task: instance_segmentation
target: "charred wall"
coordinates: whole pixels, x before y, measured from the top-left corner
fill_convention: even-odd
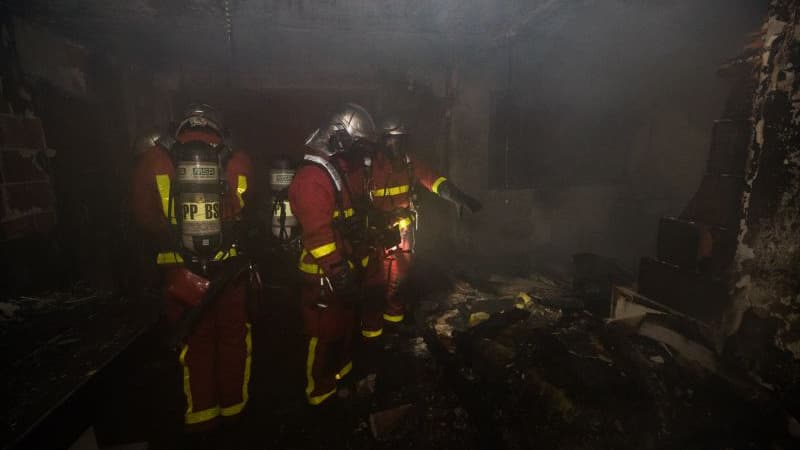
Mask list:
[[[788,0],[772,1],[770,18],[763,27],[764,47],[759,57],[758,85],[752,112],[754,128],[745,173],[746,184],[742,202],[743,211],[736,255],[736,283],[732,290],[733,304],[728,312],[727,333],[734,335],[729,339],[727,351],[749,361],[747,365],[770,383],[785,385],[800,380],[797,361],[800,357],[800,172],[800,79],[798,72],[800,61],[800,2]]]

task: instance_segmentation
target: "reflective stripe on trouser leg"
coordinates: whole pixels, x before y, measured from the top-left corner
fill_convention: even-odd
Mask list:
[[[242,412],[248,401],[252,351],[252,330],[247,318],[246,307],[249,279],[249,274],[243,274],[228,284],[212,306],[215,318],[216,342],[215,352],[216,356],[216,383],[222,415],[228,417],[237,415]]]
[[[403,292],[401,286],[407,278],[413,257],[411,250],[414,238],[413,229],[409,229],[402,235],[403,239],[400,246],[402,251],[395,252],[385,263],[385,267],[387,280],[386,305],[385,313],[383,317],[386,321],[395,323],[403,321],[404,317],[406,298],[407,292]]]
[[[369,286],[365,288],[364,300],[361,306],[361,337],[368,339],[373,339],[383,335],[383,322],[382,315],[385,305],[385,281],[381,278],[379,286]],[[380,269],[377,274],[378,278],[382,276]]]
[[[197,411],[195,408],[192,392],[192,380],[187,355],[189,351],[189,345],[185,345],[179,355],[179,360],[182,367],[183,379],[183,391],[187,405],[184,416],[184,420],[187,425],[193,425],[209,421],[216,418],[220,415],[220,410],[219,406],[215,406]]]
[[[242,412],[248,401],[249,397],[249,386],[251,370],[252,356],[252,341],[251,324],[246,322],[245,350],[246,349],[241,389],[242,394],[241,401],[230,406],[222,407],[221,410],[221,415],[226,417],[236,415]]]
[[[309,341],[306,369],[307,382],[306,391],[306,396],[309,404],[314,405],[319,405],[336,392],[336,386],[334,386],[326,392],[319,392],[318,385],[319,381],[319,374],[321,366],[325,364],[324,355],[318,355],[318,351],[324,354],[324,347],[328,344],[319,342],[319,338],[311,337]]]
[[[404,311],[402,303],[398,305],[396,301],[399,282],[397,275],[397,268],[396,259],[403,253],[396,253],[384,259],[384,270],[386,282],[386,312],[382,315],[383,319],[389,322],[396,323],[402,322],[404,318]]]

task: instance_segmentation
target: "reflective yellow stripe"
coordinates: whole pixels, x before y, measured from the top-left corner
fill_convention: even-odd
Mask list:
[[[440,185],[445,181],[448,180],[444,177],[440,177],[432,184],[431,189],[431,191],[436,194],[438,194],[438,190]]]
[[[186,414],[192,411],[193,405],[191,392],[190,385],[190,376],[188,367],[185,361],[185,357],[188,350],[188,344],[184,345],[179,356],[179,360],[183,370],[183,384],[184,394],[186,399],[187,405],[187,409]]]
[[[380,189],[372,190],[371,192],[374,197],[396,196],[405,193],[409,192],[409,185],[400,185],[402,186],[389,187]]]
[[[385,313],[383,315],[383,319],[389,322],[397,323],[403,321],[404,317],[404,315],[392,315]]]
[[[320,246],[310,250],[310,252],[314,258],[321,258],[330,254],[337,250],[336,242],[332,242],[327,244]]]
[[[374,338],[382,335],[383,331],[383,329],[379,329],[374,331],[368,330],[362,330],[361,333],[363,337],[368,338]]]
[[[185,414],[185,424],[195,424],[205,422],[214,419],[220,415],[220,408],[217,406],[201,411],[189,413]]]
[[[251,371],[252,347],[251,323],[245,323],[247,329],[245,338],[246,350],[246,355],[243,379],[242,392],[242,400],[241,402],[231,406],[221,408],[221,415],[226,417],[236,415],[242,412],[248,401],[249,397],[249,383]]]
[[[158,189],[161,200],[164,217],[171,217],[171,223],[175,224],[177,221],[174,212],[174,203],[172,209],[172,213],[170,216],[170,188],[171,184],[169,175],[165,174],[159,174],[155,176],[157,188]]]
[[[184,261],[180,254],[173,252],[162,252],[157,255],[157,264],[172,264],[183,263]]]
[[[406,229],[410,226],[412,222],[412,218],[403,218],[396,222],[395,225],[399,227],[402,231],[402,229]]]
[[[157,255],[157,264],[175,264],[182,263],[185,261],[180,254],[176,252],[162,252]],[[231,257],[235,257],[239,254],[235,248],[231,248],[226,252],[220,251],[215,255],[214,260],[216,261],[225,260]]]
[[[326,400],[329,397],[337,392],[337,391],[336,387],[329,392],[322,395],[310,397],[308,397],[308,403],[314,406],[316,406],[320,404]]]
[[[343,379],[346,376],[351,372],[353,366],[352,361],[350,361],[342,368],[338,374],[336,374],[336,379],[339,380]]]
[[[320,266],[315,263],[308,263],[304,262],[306,254],[307,256],[309,252],[304,249],[300,256],[298,264],[298,268],[301,272],[313,275],[324,275],[324,270]],[[369,263],[369,256],[365,256],[367,257],[362,258],[361,263],[362,267],[367,267]],[[348,261],[349,268],[353,268],[355,267],[352,261]]]
[[[302,272],[314,275],[322,275],[323,273],[322,269],[318,265],[314,263],[308,263],[304,262],[306,255],[308,255],[308,250],[303,249],[299,259],[298,268]]]
[[[353,217],[354,213],[354,209],[352,208],[348,208],[343,211],[344,213],[345,218]],[[333,215],[334,219],[340,216],[340,211],[338,210],[334,210]]]
[[[243,195],[246,191],[248,187],[247,181],[247,177],[243,175],[238,176],[236,193],[240,204],[240,207],[244,207],[244,202]]]
[[[186,355],[189,349],[188,345],[185,344],[179,356],[179,360],[183,370],[183,388],[187,406],[184,418],[186,424],[195,424],[208,421],[217,417],[220,413],[220,408],[217,406],[207,409],[199,411],[193,411],[194,406],[191,391],[191,386],[189,369],[186,363]]]
[[[315,389],[315,383],[312,370],[315,357],[315,353],[318,340],[319,339],[315,337],[311,337],[309,343],[307,358],[307,366],[306,370],[307,380],[306,394],[308,398]]]
[[[336,392],[336,388],[327,393],[317,396],[312,396],[311,394],[315,388],[315,382],[313,376],[313,366],[315,358],[316,347],[319,339],[315,337],[311,337],[309,342],[306,373],[307,379],[306,395],[309,404],[314,405],[318,405]]]

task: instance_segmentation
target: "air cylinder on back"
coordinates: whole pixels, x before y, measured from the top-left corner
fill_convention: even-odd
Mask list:
[[[282,156],[273,160],[270,170],[270,187],[273,199],[272,204],[272,228],[274,236],[283,241],[287,241],[292,238],[297,225],[297,220],[292,213],[288,198],[288,188],[292,181],[295,174],[295,170],[289,158]]]
[[[177,189],[175,199],[175,212],[177,216],[181,243],[184,250],[202,259],[212,259],[220,249],[222,242],[222,193],[221,172],[218,153],[214,148],[203,142],[189,142],[178,146],[175,150]]]

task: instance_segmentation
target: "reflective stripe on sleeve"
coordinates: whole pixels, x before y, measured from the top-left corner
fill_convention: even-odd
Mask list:
[[[309,252],[307,250],[303,249],[299,259],[298,265],[298,269],[302,272],[313,275],[322,275],[323,273],[322,269],[318,265],[314,263],[307,263],[304,261],[306,256]]]
[[[318,259],[323,257],[329,255],[335,251],[336,251],[337,247],[335,242],[330,242],[330,243],[320,246],[310,250],[310,252],[313,257]]]
[[[243,175],[239,175],[237,181],[236,194],[240,204],[240,207],[244,207],[245,201],[244,203],[243,195],[247,190],[248,186],[247,177]]]
[[[445,177],[440,177],[432,184],[431,189],[432,192],[438,195],[438,190],[441,184],[447,180]]]
[[[373,190],[371,192],[374,197],[379,197],[394,196],[409,192],[409,185],[402,185],[400,186],[389,187]]]
[[[155,177],[157,189],[158,190],[162,205],[162,211],[165,218],[171,217],[171,223],[176,224],[177,222],[174,212],[174,205],[172,205],[172,212],[170,215],[170,195],[171,183],[169,175],[165,174],[157,174]]]

